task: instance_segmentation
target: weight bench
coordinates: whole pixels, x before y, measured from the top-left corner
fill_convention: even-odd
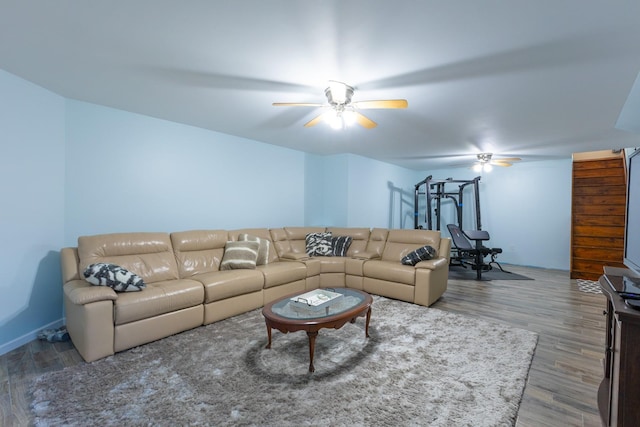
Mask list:
[[[457,255],[451,258],[458,261],[463,266],[468,263],[477,272],[477,280],[481,280],[482,275],[482,271],[487,271],[492,269],[492,264],[496,264],[501,271],[506,272],[496,260],[497,255],[503,252],[501,248],[488,248],[481,243],[490,239],[489,232],[482,230],[475,230],[463,232],[456,224],[448,224],[447,227],[451,235],[453,245]],[[485,256],[492,256],[488,264],[484,262]],[[474,247],[469,240],[473,240],[477,243]]]

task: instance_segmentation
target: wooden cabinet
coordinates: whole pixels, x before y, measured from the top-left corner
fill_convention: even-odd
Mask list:
[[[640,426],[640,311],[629,307],[625,302],[612,288],[610,281],[622,280],[621,276],[602,275],[599,280],[600,285],[607,299],[606,312],[606,341],[604,371],[604,378],[598,390],[598,405],[603,425],[608,426]]]

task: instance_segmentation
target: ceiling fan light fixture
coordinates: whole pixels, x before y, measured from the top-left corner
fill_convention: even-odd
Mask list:
[[[335,81],[329,81],[329,87],[325,90],[325,94],[328,100],[331,105],[344,105],[350,103],[354,92],[353,88],[341,82]]]
[[[324,115],[324,121],[329,124],[332,128],[336,130],[340,130],[352,125],[356,123],[357,119],[355,111],[351,109],[346,109],[344,105],[340,104],[332,105],[331,110]]]
[[[344,110],[342,114],[345,126],[351,126],[355,124],[357,119],[355,111],[348,110]]]
[[[492,153],[478,153],[477,156],[478,162],[471,167],[474,172],[491,172],[493,168],[491,164]]]
[[[492,153],[481,153],[477,154],[477,156],[478,160],[482,163],[487,163],[487,162],[491,161],[492,155]]]
[[[491,164],[492,153],[478,153],[477,156],[478,162],[471,167],[474,172],[491,172],[493,168]]]
[[[325,117],[325,122],[327,122],[331,128],[335,130],[339,130],[343,128],[344,126],[344,121],[342,116],[340,112],[338,111],[332,111],[328,113],[327,113]]]

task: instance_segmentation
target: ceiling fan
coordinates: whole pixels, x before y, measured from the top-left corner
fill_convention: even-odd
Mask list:
[[[330,109],[304,124],[305,127],[312,127],[323,121],[327,123],[335,129],[340,129],[351,124],[356,123],[368,129],[376,127],[378,124],[361,113],[357,110],[364,109],[392,109],[407,108],[408,104],[407,100],[402,99],[386,100],[378,100],[351,102],[354,92],[354,88],[341,82],[335,81],[329,81],[329,86],[324,90],[329,104],[311,103],[288,103],[276,102],[271,105],[276,106],[326,107]]]
[[[508,158],[492,159],[493,153],[478,153],[477,156],[478,161],[471,166],[474,171],[478,172],[483,171],[487,172],[491,170],[493,165],[494,166],[509,167],[513,165],[513,162],[520,161],[521,159],[516,157]]]

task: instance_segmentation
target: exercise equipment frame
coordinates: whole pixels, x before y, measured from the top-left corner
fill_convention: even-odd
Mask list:
[[[495,263],[502,271],[506,272],[496,260],[496,255],[503,252],[501,248],[488,248],[483,246],[482,242],[490,239],[488,232],[482,230],[479,191],[480,175],[471,180],[435,179],[430,175],[415,185],[414,200],[414,229],[422,228],[419,224],[419,204],[420,196],[424,195],[426,200],[425,213],[425,221],[429,230],[434,230],[434,223],[432,213],[434,199],[436,204],[434,209],[435,215],[435,229],[439,231],[441,222],[441,202],[443,198],[451,199],[455,204],[457,220],[457,227],[451,224],[447,226],[451,232],[450,225],[454,226],[459,232],[458,239],[452,234],[453,243],[451,260],[456,261],[462,266],[469,265],[476,270],[477,280],[481,280],[482,271],[492,269],[491,264]],[[469,185],[473,186],[474,194],[476,227],[474,231],[463,232],[463,192]],[[455,240],[467,240],[467,238],[475,241],[475,248],[469,244],[459,243]],[[446,191],[447,184],[458,184],[457,191]],[[485,255],[491,255],[491,261],[485,264],[484,260]],[[423,184],[425,189],[421,191]]]
[[[458,226],[463,230],[463,217],[462,213],[463,205],[463,192],[467,186],[473,185],[474,192],[476,225],[476,230],[482,230],[481,221],[480,209],[479,186],[480,176],[476,177],[471,180],[453,180],[452,178],[442,179],[435,179],[430,175],[415,185],[414,198],[414,229],[422,228],[419,225],[419,200],[421,195],[425,195],[426,202],[425,215],[425,221],[429,230],[433,230],[432,203],[435,199],[436,204],[435,209],[435,214],[436,220],[435,229],[439,231],[441,222],[440,218],[442,198],[449,198],[455,203]],[[458,184],[458,188],[456,192],[446,191],[446,184]],[[424,191],[420,191],[423,184],[425,187]]]

